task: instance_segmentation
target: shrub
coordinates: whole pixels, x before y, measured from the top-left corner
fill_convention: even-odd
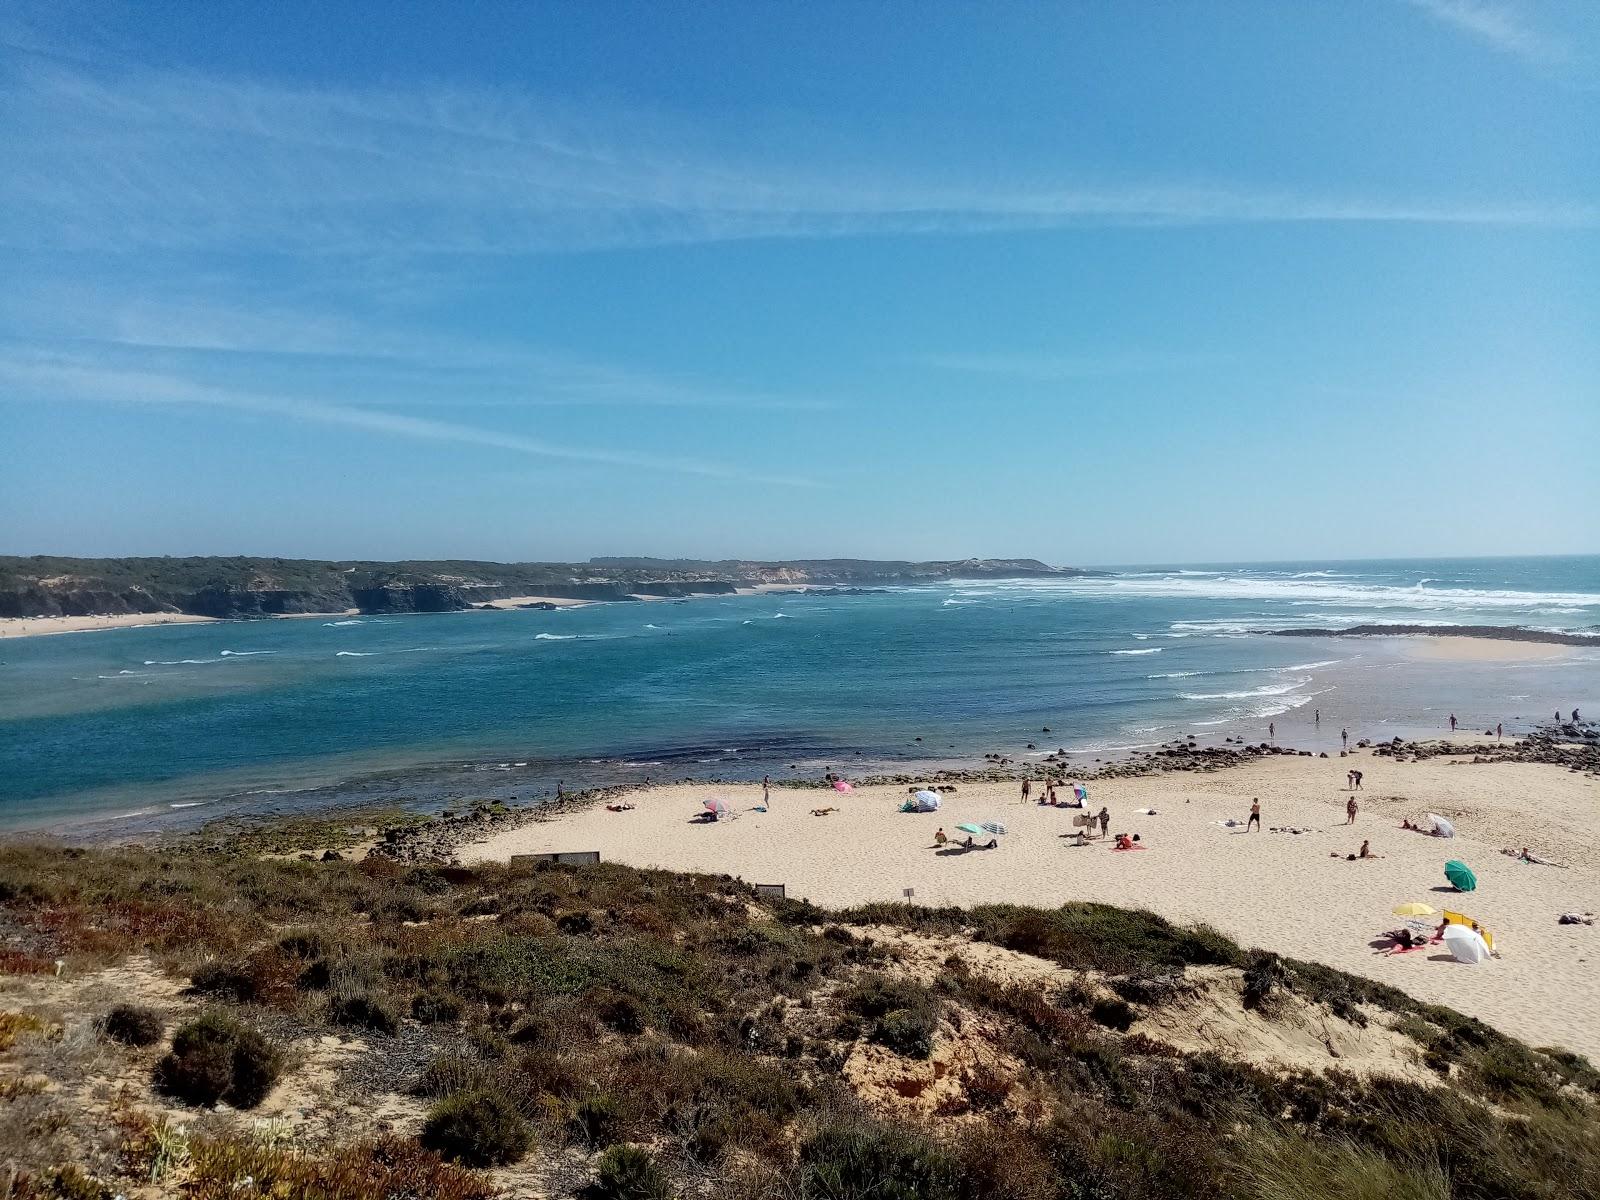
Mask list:
[[[103,1021],[103,1028],[106,1035],[113,1040],[126,1045],[140,1047],[152,1045],[161,1039],[165,1031],[164,1017],[155,1009],[130,1005],[118,1005],[109,1011]]]
[[[213,961],[202,965],[191,975],[191,989],[200,994],[241,1003],[251,1003],[260,998],[257,982],[250,972],[235,964]]]
[[[532,1140],[530,1127],[508,1099],[492,1091],[481,1089],[446,1098],[434,1106],[427,1117],[420,1136],[421,1144],[447,1159],[480,1168],[505,1165],[518,1161],[527,1152]]]
[[[222,1014],[207,1014],[179,1028],[170,1051],[156,1066],[156,1084],[162,1091],[188,1103],[209,1107],[221,1099],[240,1109],[253,1108],[265,1098],[282,1071],[282,1055],[275,1046],[260,1033]]]
[[[928,989],[912,982],[892,979],[881,975],[870,975],[843,996],[848,1011],[873,1020],[867,1031],[868,1039],[906,1057],[922,1059],[929,1056],[941,1009],[940,1003]]]
[[[591,996],[593,1011],[600,1021],[616,1032],[629,1036],[635,1036],[644,1032],[647,1026],[645,1010],[635,998],[625,993],[605,991]]]
[[[391,1135],[339,1148],[318,1158],[269,1141],[227,1133],[219,1137],[197,1139],[192,1146],[192,1169],[182,1188],[186,1200],[240,1200],[240,1181],[247,1178],[254,1182],[245,1195],[325,1200],[368,1200],[377,1196],[397,1200],[491,1200],[496,1193],[487,1183],[465,1169],[447,1163],[412,1140]]]
[[[906,1010],[894,1010],[876,1021],[869,1032],[869,1040],[883,1046],[904,1057],[926,1059],[932,1052],[936,1023],[929,1012]]]
[[[413,1018],[424,1024],[452,1023],[460,1020],[463,1012],[463,1006],[459,999],[447,993],[437,992],[421,992],[413,996],[410,1007]]]
[[[583,1200],[670,1200],[672,1193],[664,1174],[647,1151],[636,1146],[618,1145],[608,1149],[598,1160],[596,1179],[581,1192]]]
[[[591,1146],[612,1142],[619,1132],[623,1118],[622,1107],[614,1097],[605,1093],[596,1093],[585,1098],[577,1105],[572,1120],[573,1130]]]
[[[477,1060],[453,1053],[441,1053],[428,1062],[411,1088],[415,1095],[438,1099],[481,1086],[485,1076],[485,1070]]]
[[[1133,1009],[1124,1000],[1102,998],[1094,1002],[1091,1008],[1091,1016],[1099,1024],[1125,1033],[1131,1026],[1136,1015]]]
[[[399,1018],[382,999],[369,993],[358,993],[333,998],[329,1006],[329,1019],[333,1024],[349,1027],[363,1028],[387,1034],[394,1034],[399,1028]]]
[[[954,1158],[924,1138],[906,1129],[890,1128],[864,1122],[829,1126],[808,1139],[801,1147],[801,1193],[805,1200],[957,1200],[959,1173]]]

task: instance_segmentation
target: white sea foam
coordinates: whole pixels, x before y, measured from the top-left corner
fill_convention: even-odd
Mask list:
[[[217,658],[171,660],[144,660],[143,665],[150,666],[158,665],[162,666],[179,665],[200,665],[225,661],[218,656]]]
[[[266,650],[251,651],[241,652],[224,649],[218,653],[223,657],[247,657],[254,656],[269,655],[277,653],[276,651]]]
[[[1180,698],[1192,701],[1206,701],[1224,699],[1242,699],[1258,697],[1287,695],[1310,681],[1309,676],[1289,683],[1263,686],[1255,689],[1217,693],[1180,693]]]
[[[335,654],[336,657],[362,657],[373,656],[373,652],[364,652],[340,651]]]
[[[1549,592],[1473,587],[1438,586],[1442,580],[1428,576],[1412,582],[1375,582],[1376,576],[1343,575],[1336,572],[1304,572],[1289,576],[1257,571],[1168,572],[998,581],[972,580],[954,581],[964,594],[980,597],[1001,592],[1056,596],[1182,598],[1214,600],[1267,601],[1288,606],[1300,601],[1323,605],[1331,609],[1356,610],[1355,618],[1346,612],[1339,620],[1359,619],[1360,611],[1393,609],[1427,613],[1466,613],[1494,609],[1508,614],[1545,608],[1575,608],[1589,614],[1600,610],[1600,592]]]
[[[1275,669],[1280,671],[1293,672],[1318,669],[1334,665],[1344,660],[1320,660],[1318,661],[1287,666]]]
[[[652,623],[646,623],[643,628],[655,630],[661,627],[657,625]]]
[[[358,619],[346,619],[337,621],[326,622],[322,623],[324,627],[343,627],[359,625],[365,623]]]
[[[576,640],[579,635],[565,635],[546,633],[542,632],[535,635],[535,640],[559,641],[568,640]]]
[[[1204,674],[1204,672],[1194,671],[1176,671],[1174,672],[1150,674],[1145,677],[1150,680],[1194,677]]]
[[[1123,656],[1146,655],[1158,653],[1162,652],[1163,648],[1159,647],[1153,648],[1112,650],[1109,654]]]

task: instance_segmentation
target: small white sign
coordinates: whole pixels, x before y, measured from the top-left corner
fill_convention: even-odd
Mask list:
[[[908,888],[903,889],[903,895],[905,899],[909,900],[914,897],[914,888]]]

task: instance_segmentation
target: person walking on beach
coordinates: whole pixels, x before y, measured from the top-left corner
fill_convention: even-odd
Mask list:
[[[1275,741],[1275,723],[1269,721],[1269,739]]]
[[[1353,771],[1354,785],[1353,790],[1361,790],[1363,785],[1363,772],[1358,769]]]
[[[1347,729],[1342,729],[1341,732],[1342,746],[1346,751],[1348,748],[1348,733]]]
[[[1579,710],[1574,708],[1571,715],[1572,723],[1577,724],[1581,721]]]
[[[1316,709],[1314,712],[1314,726],[1320,727],[1320,709]]]
[[[763,807],[770,808],[770,776],[764,775],[762,783],[763,791]]]
[[[1503,723],[1497,723],[1496,728],[1496,734],[1497,742],[1503,739]]]
[[[1353,825],[1356,821],[1358,806],[1356,801],[1352,795],[1347,802],[1347,820],[1346,824]]]
[[[1451,732],[1454,733],[1457,727],[1457,719],[1453,711],[1449,716],[1449,724]]]
[[[1101,838],[1107,837],[1110,817],[1108,809],[1103,805],[1097,816],[1101,832]]]
[[[1251,808],[1246,828],[1247,833],[1252,825],[1256,828],[1257,832],[1261,832],[1261,824],[1259,799],[1253,799]]]
[[[1031,780],[1023,779],[1021,786],[1021,803],[1026,804],[1029,802],[1031,794]]]

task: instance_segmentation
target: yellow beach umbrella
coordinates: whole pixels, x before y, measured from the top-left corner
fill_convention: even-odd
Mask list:
[[[1394,906],[1393,913],[1404,917],[1420,917],[1436,915],[1436,910],[1428,904],[1420,902],[1408,902]]]

